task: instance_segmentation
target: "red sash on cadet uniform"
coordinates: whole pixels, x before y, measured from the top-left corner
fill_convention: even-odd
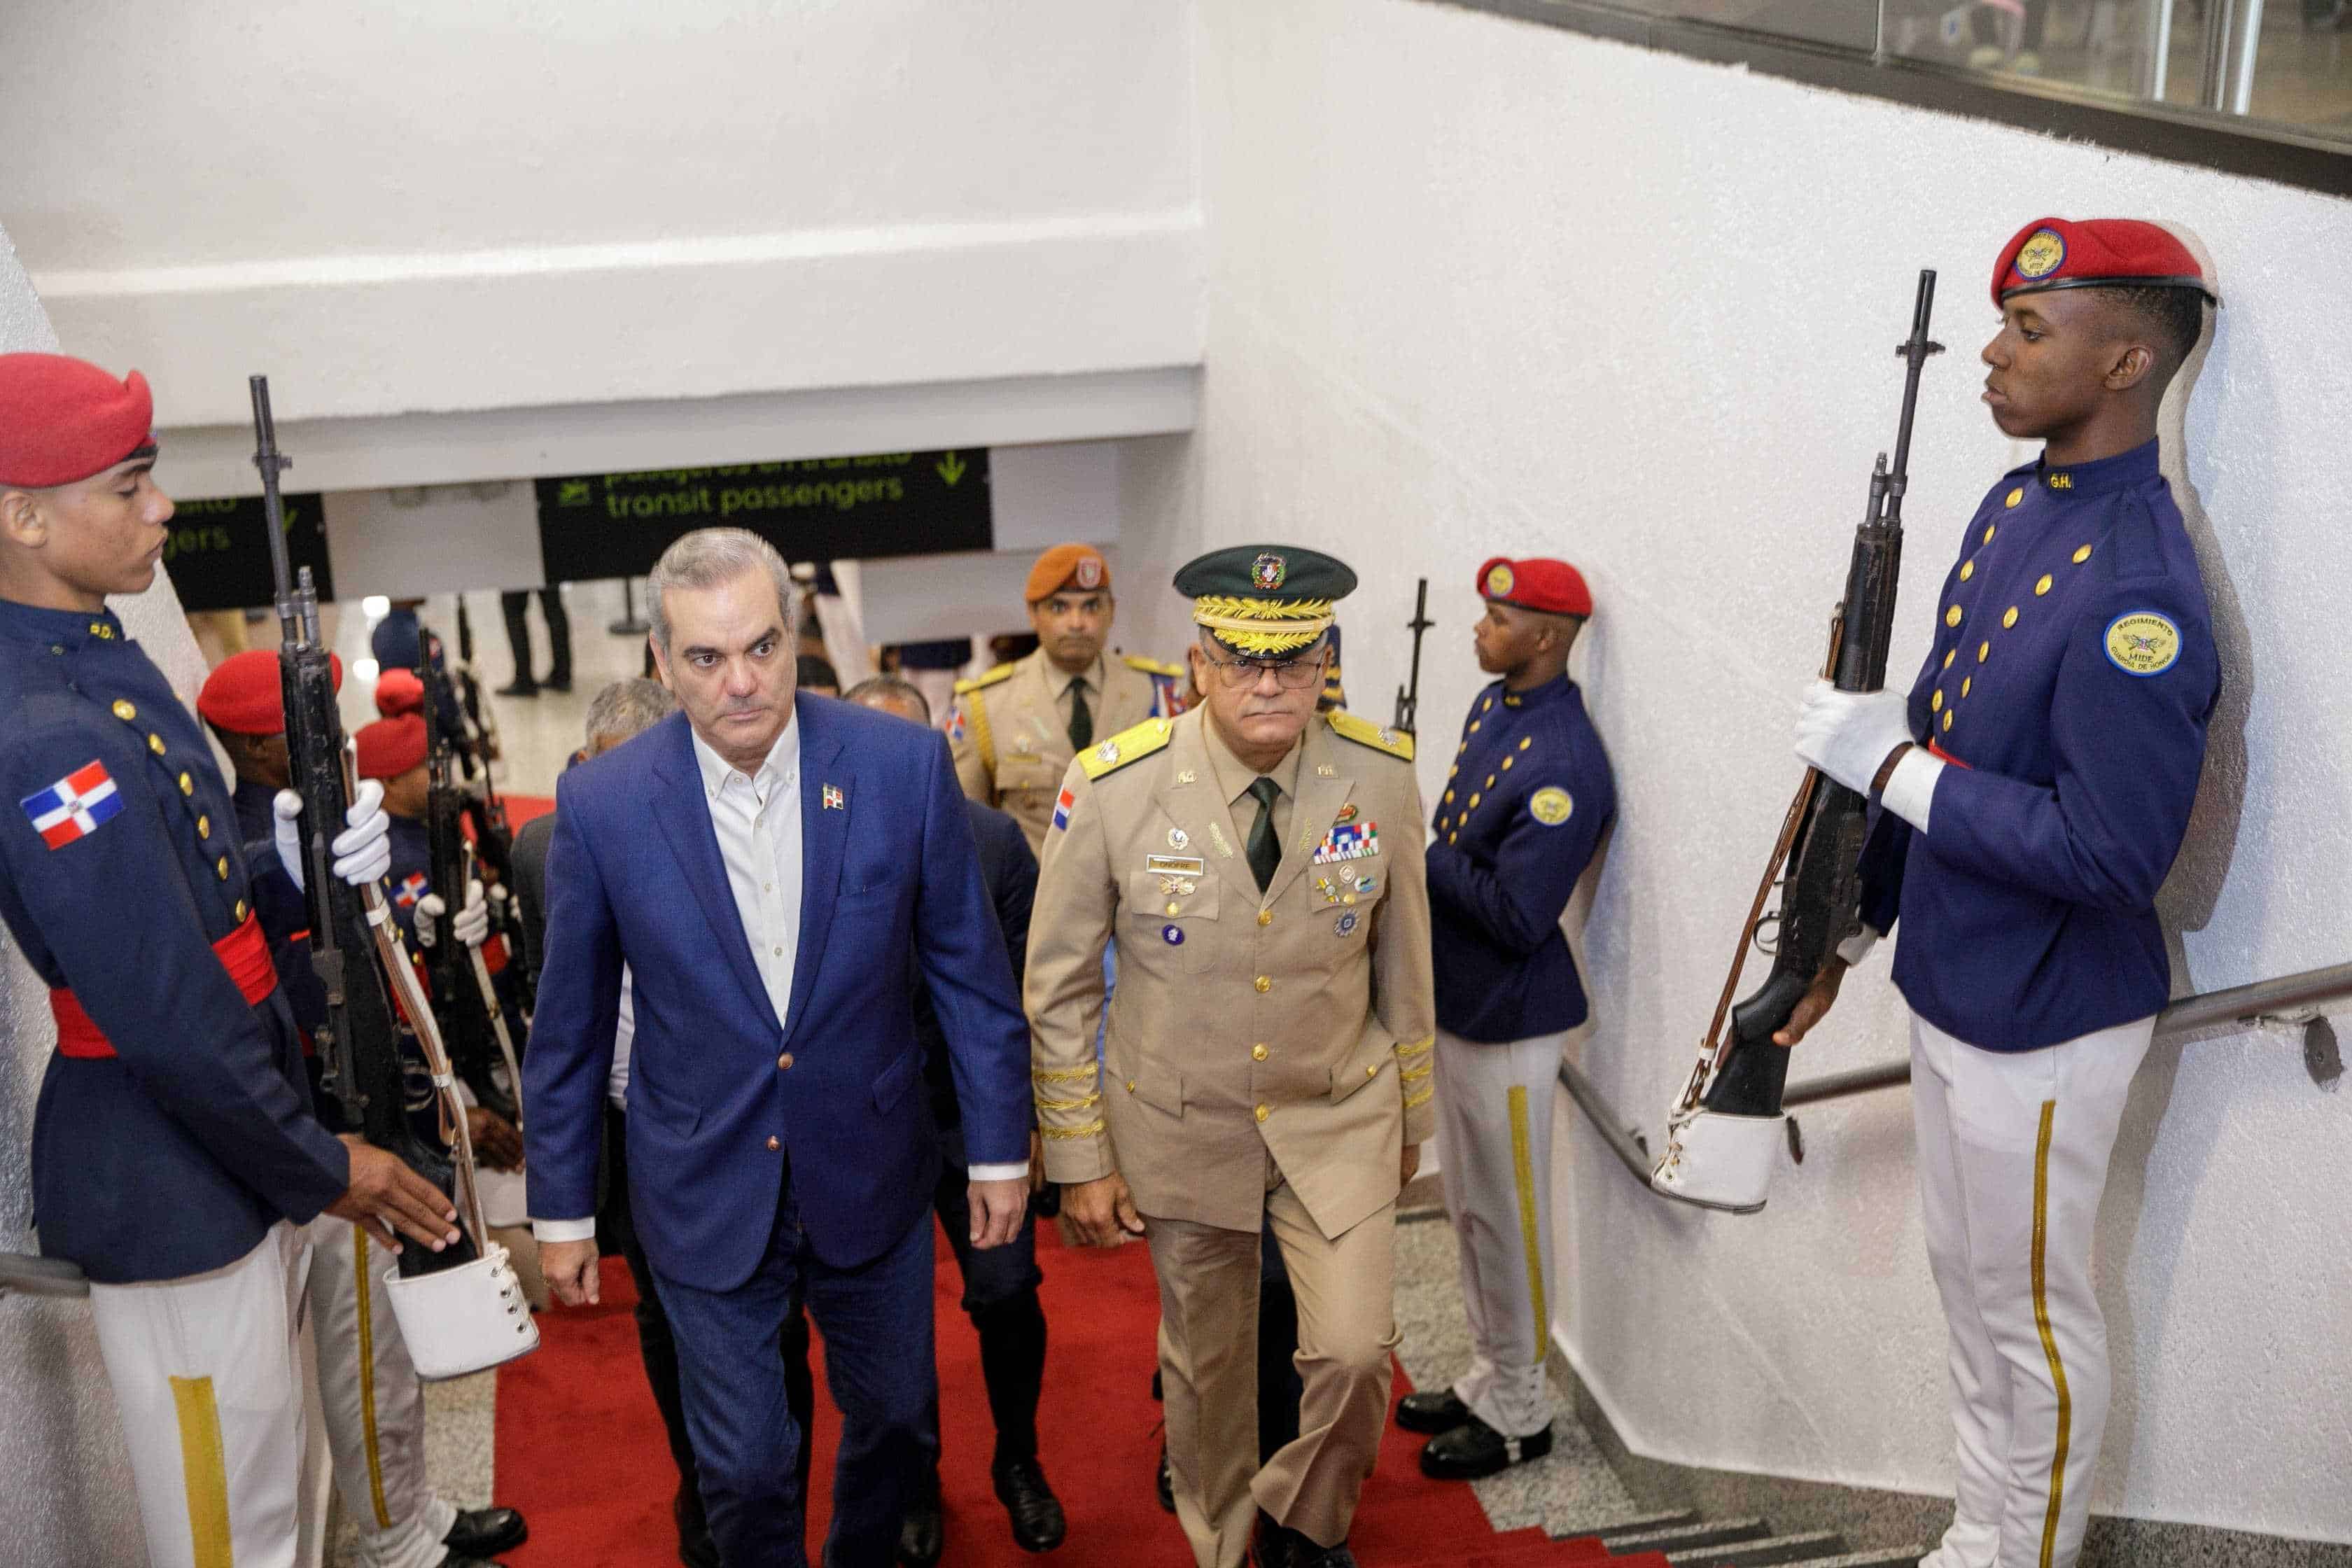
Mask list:
[[[217,959],[249,1005],[259,1005],[278,985],[278,976],[257,916],[249,916],[239,927],[213,945]],[[119,1054],[69,988],[57,988],[48,994],[57,1030],[59,1054],[79,1059],[108,1059]]]

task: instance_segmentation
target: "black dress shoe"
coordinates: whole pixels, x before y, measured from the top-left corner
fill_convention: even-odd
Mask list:
[[[1447,1432],[1472,1418],[1467,1406],[1448,1389],[1418,1392],[1406,1395],[1400,1401],[1395,1413],[1396,1424],[1403,1430],[1431,1435]]]
[[[464,1555],[453,1551],[444,1557],[437,1568],[506,1568],[503,1564],[491,1560]]]
[[[572,689],[572,679],[570,672],[566,671],[551,675],[546,681],[541,683],[543,689],[562,694],[569,694]]]
[[[926,1468],[916,1486],[914,1495],[902,1520],[898,1546],[898,1561],[907,1568],[932,1568],[944,1552],[944,1518],[937,1471]]]
[[[678,1539],[677,1559],[684,1568],[723,1568],[722,1561],[710,1532],[698,1489],[693,1483],[682,1481],[674,1498],[673,1515]]]
[[[1544,1457],[1552,1450],[1552,1438],[1549,1427],[1526,1437],[1507,1438],[1474,1415],[1461,1426],[1432,1438],[1421,1453],[1420,1467],[1424,1475],[1435,1479],[1467,1480],[1491,1476],[1517,1464]]]
[[[540,688],[537,682],[528,678],[519,678],[506,686],[497,689],[495,695],[509,698],[530,698],[539,694]]]
[[[523,1516],[512,1509],[495,1507],[461,1511],[443,1539],[455,1559],[465,1558],[487,1559],[520,1545],[528,1539],[528,1528]]]
[[[1357,1562],[1345,1541],[1327,1548],[1304,1534],[1282,1526],[1262,1512],[1258,1516],[1253,1551],[1256,1568],[1358,1568]]]
[[[1066,1528],[1065,1512],[1034,1458],[1018,1458],[997,1461],[992,1468],[995,1494],[1007,1509],[1013,1540],[1024,1551],[1037,1552],[1050,1552],[1064,1542]]]
[[[1163,1511],[1173,1514],[1176,1507],[1173,1489],[1172,1470],[1166,1444],[1164,1439],[1160,1448],[1156,1478],[1156,1495],[1159,1505]]]

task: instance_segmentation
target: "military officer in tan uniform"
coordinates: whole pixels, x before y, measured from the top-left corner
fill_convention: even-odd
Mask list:
[[[957,700],[947,726],[961,785],[969,798],[1003,810],[1019,820],[1034,852],[1042,849],[1056,793],[1075,753],[1144,719],[1172,716],[1181,710],[1184,669],[1139,657],[1105,655],[1115,610],[1108,563],[1097,551],[1082,543],[1064,543],[1045,552],[1031,571],[1024,595],[1040,646],[1034,653],[956,685]]]
[[[1411,741],[1340,710],[1317,715],[1333,604],[1356,584],[1345,564],[1306,550],[1255,545],[1215,552],[1185,566],[1175,585],[1193,599],[1201,706],[1174,719],[1151,719],[1081,752],[1055,799],[1032,931],[1026,991],[1045,1166],[1084,1240],[1101,1245],[1137,1233],[1149,1239],[1161,1295],[1160,1359],[1178,1513],[1201,1568],[1239,1568],[1253,1542],[1265,1568],[1353,1568],[1346,1535],[1381,1439],[1391,1381],[1393,1205],[1434,1124],[1430,925]],[[1257,1466],[1255,1346],[1262,1227],[1272,1227],[1297,1289],[1303,1396],[1299,1437]],[[1102,950],[1116,939],[1122,966],[1098,1082],[1094,1042],[1103,1005]]]

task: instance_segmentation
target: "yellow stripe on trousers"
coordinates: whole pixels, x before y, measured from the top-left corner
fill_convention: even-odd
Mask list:
[[[359,1376],[366,1458],[373,1513],[379,1531],[393,1527],[383,1489],[375,1405],[371,1283],[368,1264],[368,1239],[363,1227],[353,1225],[353,1249],[356,1293]]]
[[[177,1415],[194,1568],[233,1568],[234,1557],[223,1439],[211,1378],[169,1378]]]
[[[1535,1364],[1541,1365],[1548,1360],[1549,1323],[1547,1315],[1538,1214],[1531,1160],[1528,1091],[1524,1086],[1513,1086],[1507,1090],[1519,1219],[1536,1330]]]
[[[2032,1285],[2035,1319],[2054,1386],[2057,1407],[2053,1460],[2048,1489],[2048,1500],[2040,1556],[2040,1568],[2052,1568],[2061,1513],[2064,1474],[2070,1445],[2071,1403],[2066,1376],[2052,1327],[2047,1300],[2045,1267],[2048,1208],[2048,1169],[2055,1108],[2055,1100],[2045,1101],[2042,1109],[2034,1167],[2034,1214],[2032,1247]]]

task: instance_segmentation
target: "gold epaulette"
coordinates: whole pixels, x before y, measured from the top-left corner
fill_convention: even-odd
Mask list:
[[[1376,724],[1344,710],[1334,709],[1328,711],[1325,716],[1329,726],[1335,733],[1360,744],[1408,762],[1415,755],[1412,735]]]
[[[1148,674],[1173,679],[1183,679],[1188,673],[1182,666],[1156,660],[1140,656],[1122,655],[1122,661],[1130,668]]]
[[[994,667],[977,677],[955,682],[954,690],[957,695],[966,695],[1011,678],[1016,667],[1012,663],[1003,663]]]
[[[1076,758],[1089,780],[1097,780],[1166,746],[1172,731],[1172,721],[1157,718],[1147,720],[1079,752]]]

